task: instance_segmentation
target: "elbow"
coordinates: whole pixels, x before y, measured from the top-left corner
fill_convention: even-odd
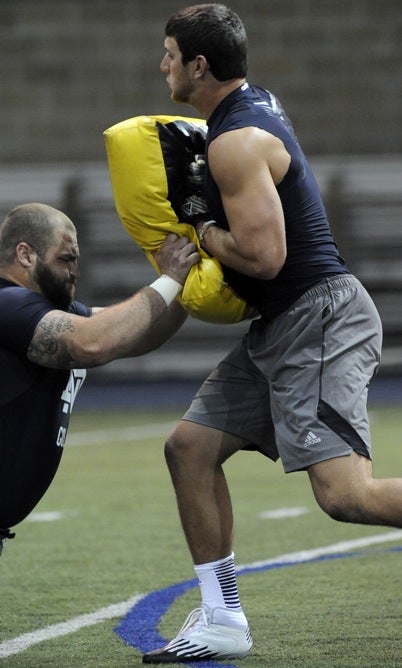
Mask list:
[[[73,366],[81,368],[92,368],[104,365],[111,361],[115,358],[108,349],[99,345],[98,343],[83,345],[85,346],[74,347],[74,351],[71,351],[74,362]]]
[[[268,268],[266,267],[262,268],[261,271],[257,272],[255,276],[257,278],[261,280],[272,280],[276,278],[276,277],[279,273],[283,265],[279,266],[272,266]]]
[[[279,253],[274,256],[271,255],[261,259],[255,266],[254,277],[263,280],[271,280],[275,279],[282,269],[284,265],[286,258],[286,253]]]

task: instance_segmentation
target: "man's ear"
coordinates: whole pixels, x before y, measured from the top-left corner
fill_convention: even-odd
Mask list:
[[[199,77],[200,77],[204,76],[207,71],[209,70],[209,66],[208,62],[205,57],[206,56],[201,55],[197,55],[195,59],[195,75]]]
[[[32,265],[33,257],[35,252],[30,245],[26,242],[21,241],[16,248],[16,257],[18,261],[24,268],[28,268]]]

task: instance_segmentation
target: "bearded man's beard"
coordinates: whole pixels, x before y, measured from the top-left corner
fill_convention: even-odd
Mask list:
[[[67,282],[61,279],[57,276],[38,258],[37,262],[35,278],[42,294],[57,308],[62,310],[67,311],[75,294],[75,287],[74,282]]]

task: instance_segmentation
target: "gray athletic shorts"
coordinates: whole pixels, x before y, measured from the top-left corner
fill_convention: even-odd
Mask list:
[[[257,450],[273,460],[281,459],[285,472],[303,470],[317,462],[350,454],[353,450],[371,459],[371,447],[367,405],[368,385],[379,365],[382,340],[382,326],[376,307],[365,289],[354,276],[348,274],[326,278],[302,295],[287,311],[267,324],[260,319],[252,321],[248,332],[205,381],[197,393],[183,419],[206,425],[239,437],[246,441],[245,449]]]

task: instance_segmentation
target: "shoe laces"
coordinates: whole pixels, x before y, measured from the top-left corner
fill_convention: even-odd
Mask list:
[[[178,634],[180,636],[185,635],[192,632],[209,626],[209,620],[207,612],[205,608],[201,607],[195,609],[191,612],[189,614]]]

